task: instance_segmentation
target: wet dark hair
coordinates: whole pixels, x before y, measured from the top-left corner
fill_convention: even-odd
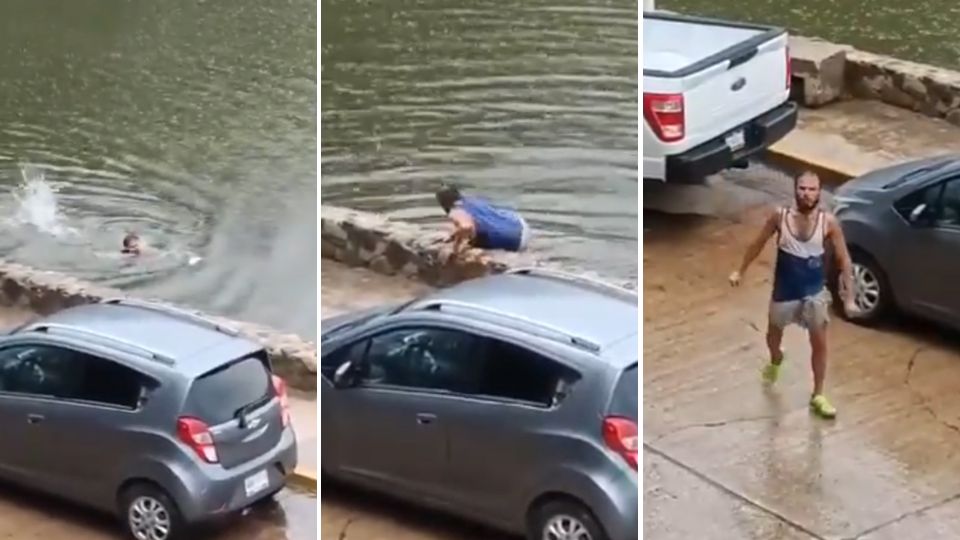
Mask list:
[[[452,210],[456,202],[460,200],[462,197],[458,187],[452,184],[444,184],[436,193],[436,198],[439,204],[447,215]]]
[[[139,236],[135,233],[129,233],[123,238],[122,245],[125,251],[133,248],[135,241],[139,240]]]

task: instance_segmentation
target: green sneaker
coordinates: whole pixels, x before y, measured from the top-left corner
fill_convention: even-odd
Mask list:
[[[774,384],[777,380],[779,376],[780,370],[782,364],[777,364],[769,363],[762,369],[762,377],[765,383],[770,384]]]
[[[822,418],[829,419],[835,418],[837,412],[835,408],[827,399],[824,395],[820,394],[811,397],[810,405],[813,411]]]

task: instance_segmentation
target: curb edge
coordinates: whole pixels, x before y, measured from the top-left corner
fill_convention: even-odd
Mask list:
[[[288,478],[288,484],[289,486],[315,494],[317,493],[317,476],[315,471],[301,468],[297,468]]]

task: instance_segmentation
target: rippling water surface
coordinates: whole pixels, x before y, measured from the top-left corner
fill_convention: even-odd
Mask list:
[[[524,1],[397,0],[390,2],[350,0],[322,0],[321,136],[323,202],[382,212],[393,217],[433,223],[441,220],[431,192],[443,181],[454,181],[469,191],[521,209],[537,233],[530,249],[551,260],[631,279],[637,276],[638,183],[637,178],[637,2],[628,0]]]
[[[6,0],[0,4],[0,244],[0,257],[67,273],[314,337],[316,325],[316,1],[310,0],[250,1],[167,0],[159,3],[128,0]],[[129,230],[138,231],[152,249],[136,261],[118,255],[121,237]]]
[[[693,14],[779,25],[801,35],[821,37],[839,43],[851,44],[864,50],[956,69],[960,68],[960,34],[956,29],[956,21],[960,13],[960,4],[952,0],[880,0],[866,1],[808,0],[801,2],[790,0],[657,0],[657,7]]]

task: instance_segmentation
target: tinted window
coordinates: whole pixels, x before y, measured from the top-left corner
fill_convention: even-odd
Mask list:
[[[325,377],[329,380],[333,380],[334,375],[337,369],[344,363],[348,361],[356,363],[362,362],[369,340],[365,340],[344,347],[322,358],[320,367],[321,375]]]
[[[573,370],[526,348],[494,339],[486,339],[484,342],[482,360],[482,373],[473,392],[480,395],[532,403],[547,406],[551,406],[567,387],[575,381],[578,376]]]
[[[911,212],[920,204],[923,203],[927,205],[928,211],[932,212],[936,209],[943,185],[941,182],[932,186],[911,193],[898,200],[894,205],[895,209],[904,219],[909,221]]]
[[[0,351],[0,390],[8,392],[119,406],[127,408],[135,408],[145,385],[149,382],[148,378],[139,372],[114,362],[87,354],[57,347],[28,345],[8,348]]]
[[[202,376],[193,383],[188,400],[188,409],[190,414],[195,415],[206,422],[214,425],[225,423],[233,419],[242,408],[264,403],[274,395],[271,386],[270,374],[263,360],[255,357],[249,357]]]
[[[621,373],[614,391],[609,412],[613,415],[624,416],[637,421],[638,417],[638,365],[635,364]]]
[[[941,198],[940,211],[937,220],[938,225],[953,227],[960,226],[960,180],[952,180],[946,184],[942,193]]]
[[[414,328],[393,331],[371,338],[361,379],[366,383],[427,389],[452,390],[462,388],[472,377],[469,372],[476,367],[471,360],[473,338],[467,334],[451,330],[431,328]]]

